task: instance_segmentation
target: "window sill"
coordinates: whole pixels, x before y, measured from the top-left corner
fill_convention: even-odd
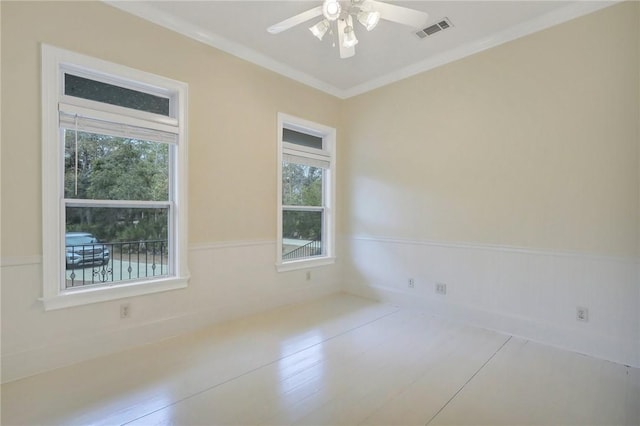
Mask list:
[[[335,257],[320,257],[322,258],[307,259],[288,262],[284,263],[280,263],[276,264],[276,268],[278,272],[284,272],[309,268],[329,265],[335,263]]]
[[[143,295],[179,289],[186,288],[188,284],[189,277],[171,278],[127,284],[123,284],[87,289],[77,289],[70,291],[61,291],[58,295],[46,298],[41,298],[45,311],[55,310],[94,303],[102,302]]]

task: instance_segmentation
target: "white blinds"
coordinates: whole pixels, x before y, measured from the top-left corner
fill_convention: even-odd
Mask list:
[[[162,123],[96,110],[63,103],[59,103],[59,127],[85,132],[94,133],[141,140],[173,144],[177,143],[179,130],[177,123]]]
[[[308,154],[301,155],[293,153],[283,152],[283,161],[291,163],[302,164],[313,167],[326,169],[330,169],[330,162],[328,159],[312,157],[308,156]]]
[[[141,140],[173,144],[177,142],[177,134],[165,131],[140,127],[122,123],[116,123],[72,114],[68,114],[61,111],[59,115],[59,123],[60,127],[83,132],[95,133]]]

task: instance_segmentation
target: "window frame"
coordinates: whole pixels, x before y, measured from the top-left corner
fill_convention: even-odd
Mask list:
[[[277,120],[277,212],[276,269],[281,272],[326,265],[335,263],[335,215],[334,211],[336,198],[335,189],[335,178],[336,160],[335,156],[336,134],[336,129],[325,125],[320,124],[284,113],[278,113]],[[324,246],[324,253],[320,256],[284,261],[282,256],[283,240],[282,236],[283,228],[283,212],[284,208],[282,196],[283,187],[282,182],[284,153],[286,148],[295,149],[297,155],[314,159],[329,160],[329,166],[323,174],[322,194],[323,206],[314,206],[313,209],[323,210],[323,225],[322,229]],[[283,128],[285,128],[323,138],[323,150],[290,143],[283,141]],[[295,206],[304,210],[304,206]]]
[[[99,59],[43,44],[41,48],[42,66],[42,140],[43,266],[42,270],[43,294],[41,298],[45,311],[177,289],[186,287],[190,276],[188,268],[187,253],[188,238],[187,231],[187,107],[188,85],[184,83]],[[169,174],[171,217],[168,227],[168,235],[173,256],[173,269],[171,275],[152,279],[107,283],[89,288],[66,289],[64,284],[65,270],[64,262],[65,245],[64,150],[59,114],[62,110],[86,114],[92,117],[129,125],[175,133],[177,138],[172,150]],[[64,94],[64,73],[69,73],[115,85],[170,98],[170,110],[167,116],[70,96]]]

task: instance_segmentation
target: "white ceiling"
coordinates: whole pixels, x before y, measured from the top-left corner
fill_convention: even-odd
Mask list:
[[[307,29],[321,19],[316,18],[277,35],[267,34],[266,27],[321,4],[322,0],[308,1],[106,1],[111,5],[161,25],[341,98],[350,97],[537,31],[614,4],[609,1],[393,1],[394,4],[424,11],[429,14],[428,26],[447,16],[454,26],[425,39],[419,39],[412,28],[384,20],[370,33],[357,23],[355,29],[359,42],[355,57],[340,59],[337,47],[332,47],[331,36],[319,41]]]

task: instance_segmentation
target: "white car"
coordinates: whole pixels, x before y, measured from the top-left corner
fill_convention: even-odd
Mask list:
[[[70,232],[65,234],[66,256],[66,265],[67,269],[74,269],[79,267],[97,265],[108,265],[110,258],[110,252],[106,245],[99,243],[98,239],[89,233],[81,232]]]

